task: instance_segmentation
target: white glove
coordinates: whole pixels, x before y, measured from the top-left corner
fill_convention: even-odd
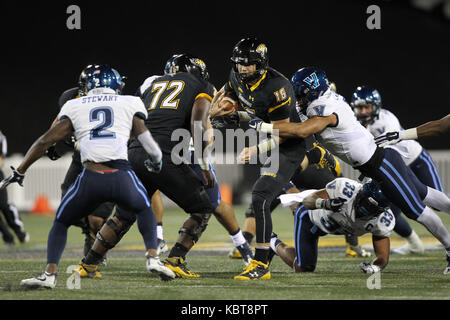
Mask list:
[[[376,265],[371,264],[366,262],[364,262],[359,265],[361,269],[364,273],[372,274],[373,273],[380,272],[381,270],[381,268]]]

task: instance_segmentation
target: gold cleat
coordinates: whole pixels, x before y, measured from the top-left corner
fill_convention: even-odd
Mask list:
[[[371,253],[370,252],[363,249],[359,246],[352,246],[349,244],[347,244],[346,253],[346,257],[350,258],[363,257],[370,257],[371,255]]]
[[[186,263],[182,257],[170,257],[172,258],[167,258],[164,262],[165,266],[171,270],[175,273],[176,277],[181,278],[198,278],[201,276],[200,275],[193,272],[192,272],[187,268]]]
[[[235,247],[229,252],[228,257],[231,259],[242,259],[242,255],[239,250]]]
[[[269,264],[264,264],[263,262],[255,260],[251,260],[251,262],[244,268],[243,272],[239,275],[234,277],[235,280],[256,280],[271,279],[271,275],[269,269]]]
[[[81,278],[101,278],[102,274],[98,271],[98,265],[89,265],[84,263],[80,263],[77,267],[78,268],[73,269],[72,274],[77,273],[79,274]]]

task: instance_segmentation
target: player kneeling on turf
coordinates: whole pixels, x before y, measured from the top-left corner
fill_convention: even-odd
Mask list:
[[[366,273],[379,272],[387,266],[389,257],[390,245],[389,236],[395,224],[394,216],[388,207],[389,203],[375,182],[370,181],[364,184],[345,178],[337,178],[326,185],[326,189],[318,190],[309,190],[295,194],[287,194],[279,197],[284,206],[295,206],[294,214],[295,218],[295,248],[289,247],[272,233],[271,248],[280,258],[297,272],[312,272],[316,269],[318,250],[318,238],[327,234],[352,234],[358,236],[368,233],[372,233],[372,239],[376,258],[370,263],[360,263],[361,270]]]

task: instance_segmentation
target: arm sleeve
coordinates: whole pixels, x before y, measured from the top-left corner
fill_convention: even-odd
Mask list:
[[[6,136],[2,133],[0,131],[0,156],[2,157],[6,157],[7,153],[7,141]]]
[[[137,138],[145,150],[149,155],[153,161],[158,163],[161,161],[162,157],[162,153],[160,148],[156,141],[153,138],[148,130],[139,135]]]

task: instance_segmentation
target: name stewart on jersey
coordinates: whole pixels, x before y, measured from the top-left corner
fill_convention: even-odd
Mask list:
[[[97,96],[90,96],[82,97],[81,99],[81,103],[83,104],[87,103],[106,102],[117,101],[117,95],[101,95]]]

